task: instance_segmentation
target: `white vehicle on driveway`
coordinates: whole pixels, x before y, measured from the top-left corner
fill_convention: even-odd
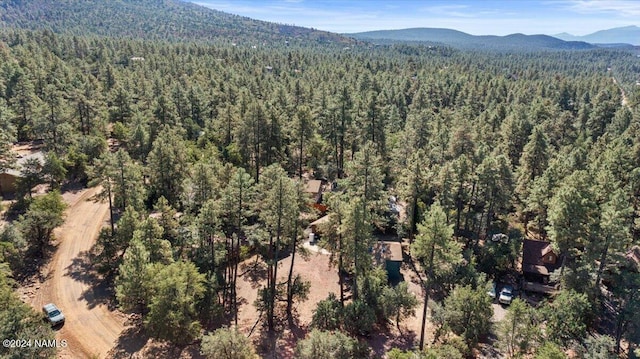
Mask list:
[[[513,287],[510,285],[505,285],[500,292],[498,300],[499,303],[507,305],[511,304],[511,303],[513,299]]]
[[[55,304],[51,303],[43,305],[43,311],[46,317],[48,322],[53,326],[60,325],[58,324],[63,324],[65,320],[64,316],[60,310]]]

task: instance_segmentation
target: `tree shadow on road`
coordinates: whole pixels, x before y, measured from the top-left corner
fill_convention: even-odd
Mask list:
[[[498,350],[497,346],[498,338],[494,335],[489,335],[481,340],[477,347],[477,357],[488,358],[497,358],[502,356],[503,354]]]
[[[251,283],[251,288],[255,289],[262,286],[267,277],[267,266],[264,262],[260,261],[251,262],[250,264],[246,262],[241,264],[240,267],[241,274],[238,276],[245,277],[247,281]]]
[[[89,310],[99,305],[106,305],[111,310],[116,309],[114,300],[113,299],[115,295],[113,289],[111,277],[104,277],[95,271],[93,265],[94,257],[91,251],[82,251],[72,261],[70,265],[66,268],[65,276],[68,276],[79,282],[83,283],[89,286],[81,295],[78,300],[86,300]]]
[[[61,188],[61,193],[68,193],[66,192],[74,193],[78,193],[86,189],[87,189],[86,183],[77,181],[71,181],[63,184]]]
[[[25,253],[23,258],[20,263],[16,265],[20,270],[15,272],[14,279],[22,285],[26,286],[37,283],[43,283],[52,276],[53,271],[47,272],[47,266],[51,263],[53,256],[57,250],[58,244],[56,243],[46,243],[41,250],[35,249],[30,249]]]
[[[185,347],[181,347],[164,342],[155,341],[149,337],[142,326],[142,324],[139,320],[137,324],[124,330],[119,337],[115,347],[111,349],[107,356],[108,358],[117,359],[142,358],[148,358],[169,359],[185,357],[196,359],[202,359],[206,358],[199,353],[199,345],[193,344]]]
[[[401,350],[411,350],[416,344],[416,333],[411,330],[403,330],[401,334],[394,330],[390,330],[386,329],[371,335],[367,340],[367,341],[377,357],[383,357],[387,351],[393,348],[397,348]]]
[[[148,338],[139,325],[127,328],[123,331],[118,339],[114,348],[112,348],[108,354],[108,358],[118,359],[131,358],[133,354],[138,352],[146,345]]]

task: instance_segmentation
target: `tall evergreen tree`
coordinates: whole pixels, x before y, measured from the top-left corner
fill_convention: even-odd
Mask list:
[[[506,350],[508,358],[518,357],[522,353],[527,353],[535,344],[539,330],[537,320],[537,313],[525,302],[518,297],[511,302],[504,320],[499,324],[498,331],[502,345]]]
[[[528,195],[530,186],[536,179],[542,175],[547,167],[549,159],[549,147],[547,137],[539,126],[534,128],[527,144],[524,146],[522,154],[519,160],[519,164],[517,182],[517,192],[523,201]]]
[[[152,194],[155,198],[164,197],[168,200],[171,205],[180,208],[180,199],[183,194],[184,188],[184,177],[187,172],[187,162],[185,146],[183,139],[178,130],[164,127],[153,144],[148,159],[148,167],[150,187]]]
[[[280,251],[284,244],[286,239],[297,237],[298,233],[297,223],[300,212],[300,208],[298,204],[299,193],[294,182],[287,177],[283,169],[276,164],[265,168],[258,191],[261,195],[259,202],[260,208],[260,217],[265,226],[269,237],[267,249],[268,274],[267,281],[267,287],[261,292],[266,310],[267,325],[270,332],[275,329],[274,315],[275,307],[279,289],[277,284],[278,280],[278,264]]]
[[[593,239],[590,247],[598,248],[599,256],[598,260],[599,264],[595,281],[595,289],[599,290],[601,278],[604,271],[608,264],[612,261],[619,262],[630,245],[632,239],[629,232],[630,227],[628,219],[632,209],[630,208],[623,190],[619,189],[609,195],[609,200],[601,207],[600,222],[599,224],[600,240]]]
[[[237,324],[237,314],[238,308],[237,303],[236,284],[238,273],[238,267],[240,259],[240,240],[247,237],[245,232],[248,219],[253,213],[252,209],[255,207],[255,194],[254,181],[248,173],[242,168],[238,168],[234,170],[221,198],[222,208],[222,229],[227,238],[226,246],[227,258],[226,284],[223,297],[225,301],[229,305],[234,316],[235,321]]]
[[[16,160],[12,150],[11,152],[12,143],[16,141],[17,136],[17,132],[15,127],[11,121],[13,115],[10,109],[6,105],[4,99],[0,98],[0,173],[2,173],[9,169],[14,168]],[[3,189],[0,183],[0,196],[4,195]]]
[[[552,242],[556,245],[563,257],[561,272],[564,276],[565,268],[568,262],[574,269],[576,265],[575,260],[593,236],[593,227],[595,204],[585,182],[589,175],[584,171],[576,171],[564,181],[551,200],[549,206],[549,225],[548,229]]]
[[[471,350],[478,342],[479,338],[487,334],[490,329],[491,318],[493,315],[493,309],[491,305],[491,298],[487,296],[482,286],[474,289],[469,286],[457,286],[445,300],[444,308],[445,312],[444,316],[445,322],[454,333],[461,336]]]
[[[445,213],[439,203],[434,203],[425,215],[423,222],[418,225],[418,234],[412,246],[412,253],[419,261],[425,273],[426,277],[423,281],[424,291],[424,303],[422,317],[422,325],[420,339],[420,349],[424,348],[424,342],[428,301],[435,281],[448,271],[452,270],[455,265],[461,261],[461,246],[452,239],[453,235],[453,230],[452,226],[447,224]]]
[[[119,268],[119,274],[115,281],[115,291],[119,307],[126,312],[136,311],[137,312],[146,310],[149,299],[150,287],[152,280],[148,266],[149,264],[150,256],[148,251],[139,239],[134,239],[130,244],[124,255],[123,261]]]

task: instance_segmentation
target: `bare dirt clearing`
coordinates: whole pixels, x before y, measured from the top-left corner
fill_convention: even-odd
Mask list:
[[[279,335],[276,346],[277,358],[289,358],[293,357],[296,341],[303,339],[310,330],[309,326],[315,309],[318,302],[327,298],[328,294],[332,292],[339,296],[339,283],[337,268],[330,266],[329,261],[330,256],[321,250],[310,251],[306,258],[296,255],[294,270],[294,274],[300,274],[303,279],[311,282],[308,300],[294,304],[297,317],[292,328],[285,323],[285,330]],[[238,322],[241,332],[248,334],[256,323],[259,314],[253,304],[257,297],[257,291],[264,286],[266,280],[260,273],[266,274],[266,268],[261,266],[253,267],[256,258],[251,258],[243,263],[240,273],[245,273],[238,279],[238,293],[240,306]],[[421,305],[416,308],[416,315],[401,322],[401,333],[396,328],[395,323],[390,323],[388,329],[375,332],[367,341],[377,355],[381,356],[391,348],[411,349],[415,344],[419,334],[421,322]],[[419,280],[411,271],[408,265],[402,265],[402,273],[404,278],[409,284],[409,290],[416,295],[419,301],[423,303],[423,297]],[[259,352],[264,348],[262,327],[259,323],[250,336]],[[280,282],[285,282],[291,261],[290,255],[279,262],[278,275]],[[429,322],[428,334],[432,332]]]
[[[33,283],[29,288],[23,289],[23,299],[39,311],[42,305],[48,302],[54,302],[65,313],[66,323],[56,332],[56,339],[67,341],[68,346],[60,350],[58,357],[83,358],[94,356],[105,357],[108,351],[114,346],[125,326],[126,316],[109,308],[109,293],[105,287],[101,285],[101,279],[91,274],[91,265],[88,254],[96,239],[108,213],[107,203],[95,202],[92,198],[98,189],[92,188],[73,192],[68,192],[63,195],[65,201],[68,205],[65,224],[55,231],[57,249],[49,264],[41,270],[41,283]]]

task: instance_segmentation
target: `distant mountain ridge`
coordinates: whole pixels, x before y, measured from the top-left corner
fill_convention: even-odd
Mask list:
[[[456,47],[463,48],[507,50],[519,50],[524,51],[549,49],[552,50],[581,50],[594,48],[594,45],[579,41],[567,41],[546,35],[534,35],[514,34],[503,36],[497,36],[487,35],[481,36],[471,35],[460,31],[440,28],[408,28],[410,29],[392,30],[384,30],[345,34],[360,40],[376,41],[383,42],[419,42],[442,43]]]
[[[626,26],[598,31],[584,36],[575,36],[568,33],[564,33],[553,35],[555,37],[567,41],[582,41],[594,44],[606,44],[625,43],[637,46],[640,46],[640,27],[636,26]]]
[[[352,41],[338,34],[295,26],[285,25],[256,20],[211,9],[181,0],[1,0],[0,5],[0,28],[48,29],[58,33],[81,35],[113,36],[174,41],[252,41],[283,41],[289,39],[298,39],[315,42],[348,42]]]

